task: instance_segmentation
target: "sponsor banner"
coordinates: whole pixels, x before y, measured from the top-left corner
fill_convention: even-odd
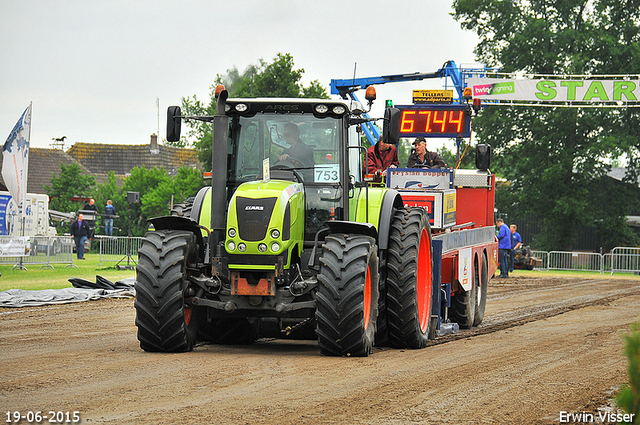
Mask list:
[[[443,103],[448,104],[453,102],[453,90],[413,90],[413,104],[422,104]]]
[[[29,237],[0,236],[0,257],[17,257],[28,256],[29,242],[30,244]]]
[[[527,101],[536,102],[574,102],[593,103],[636,102],[640,101],[640,79],[611,80],[543,79],[508,79],[486,78],[469,78],[466,83],[472,88],[474,98],[486,100]]]

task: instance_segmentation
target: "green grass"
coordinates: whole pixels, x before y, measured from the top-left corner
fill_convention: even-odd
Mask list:
[[[78,261],[74,258],[74,267],[65,268],[66,264],[53,264],[54,269],[41,268],[41,264],[25,265],[27,270],[14,269],[12,264],[0,265],[0,291],[11,289],[37,290],[46,289],[58,289],[73,286],[67,279],[77,277],[95,282],[97,274],[113,282],[126,278],[135,277],[135,270],[115,270],[115,262],[103,262],[100,266],[98,255],[86,254],[87,259]]]

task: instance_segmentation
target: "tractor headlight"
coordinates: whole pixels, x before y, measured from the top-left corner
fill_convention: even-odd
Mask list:
[[[341,115],[345,113],[345,107],[343,106],[337,105],[339,106],[335,106],[332,110],[334,114]]]
[[[227,246],[228,251],[234,251],[236,247],[235,243],[232,241],[230,241]]]
[[[274,239],[276,239],[280,236],[280,232],[276,229],[273,229],[271,233],[271,237]]]
[[[240,112],[244,112],[247,111],[248,107],[247,104],[241,103],[240,103],[235,106],[236,111]]]
[[[246,250],[246,244],[242,243],[241,242],[238,246],[238,250],[242,252],[245,252]]]
[[[271,250],[274,252],[278,252],[280,250],[280,246],[279,243],[275,242],[271,244]]]
[[[318,113],[323,114],[327,112],[328,111],[328,107],[326,105],[320,104],[315,106],[315,111]]]
[[[228,231],[228,235],[230,238],[234,238],[236,235],[236,230],[234,228],[230,228]]]
[[[258,246],[258,248],[259,252],[263,253],[267,251],[267,245],[263,243],[260,243]]]

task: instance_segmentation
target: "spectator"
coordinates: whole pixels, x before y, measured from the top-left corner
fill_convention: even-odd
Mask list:
[[[426,149],[426,139],[423,137],[418,137],[414,140],[415,151],[408,157],[407,168],[445,168],[447,167],[443,159],[435,152],[431,152]]]
[[[514,224],[510,225],[510,229],[512,237],[512,249],[510,254],[509,267],[509,271],[512,272],[514,271],[514,262],[516,255],[516,250],[520,247],[522,243],[522,239],[520,234],[516,232],[517,226]]]
[[[112,204],[112,200],[108,200],[105,209],[105,235],[112,236],[113,226],[113,220],[116,213],[115,207]]]
[[[378,142],[367,150],[368,166],[367,174],[373,174],[380,171],[381,175],[386,177],[387,169],[391,167],[398,167],[399,164],[397,150],[394,145],[384,142],[381,134]]]
[[[498,233],[497,237],[499,241],[499,265],[501,273],[498,277],[501,278],[508,278],[509,263],[509,255],[512,246],[511,241],[511,233],[508,226],[504,222],[503,218],[498,218],[496,221],[496,227],[498,227]]]
[[[84,219],[84,215],[80,213],[77,220],[72,224],[70,231],[71,235],[74,239],[76,246],[77,259],[84,260],[84,244],[91,232],[88,222]]]

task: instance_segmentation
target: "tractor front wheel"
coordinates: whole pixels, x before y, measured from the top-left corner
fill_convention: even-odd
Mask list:
[[[316,327],[321,353],[325,355],[366,357],[371,353],[375,337],[378,302],[378,267],[377,246],[375,240],[367,236],[354,234],[328,235],[323,246],[323,252],[320,258],[320,270],[317,277],[318,281],[316,320]]]
[[[135,306],[136,312],[136,322],[141,349],[146,351],[169,352],[191,351],[196,340],[197,328],[197,321],[192,307],[186,303],[185,294],[188,285],[187,266],[190,262],[196,262],[198,252],[195,235],[190,232],[169,230],[146,233],[139,251],[139,260],[136,268],[137,274],[135,286],[136,292]]]

